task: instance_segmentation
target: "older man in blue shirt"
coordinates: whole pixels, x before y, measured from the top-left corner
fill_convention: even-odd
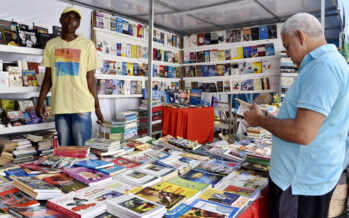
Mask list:
[[[327,218],[330,200],[334,189],[342,173],[346,150],[346,140],[349,127],[349,67],[345,60],[339,53],[334,45],[327,44],[320,22],[312,14],[300,13],[289,18],[284,24],[281,31],[282,40],[288,56],[299,68],[299,76],[287,92],[277,117],[272,117],[264,114],[256,104],[252,105],[251,110],[245,113],[245,119],[252,126],[261,126],[273,133],[273,142],[269,186],[269,209],[271,218],[278,217],[282,218],[286,217]]]

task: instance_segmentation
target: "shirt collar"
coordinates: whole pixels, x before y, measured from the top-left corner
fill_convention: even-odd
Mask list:
[[[300,71],[306,64],[312,60],[317,58],[321,56],[323,54],[327,52],[330,52],[337,51],[337,49],[335,45],[331,44],[325,44],[315,49],[307,54],[303,59],[300,65],[299,70]]]

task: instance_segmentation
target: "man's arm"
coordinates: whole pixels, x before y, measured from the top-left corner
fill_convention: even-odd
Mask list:
[[[41,118],[43,118],[43,116],[46,111],[45,111],[46,109],[44,104],[44,100],[48,93],[51,88],[52,84],[51,69],[50,67],[46,67],[45,71],[45,75],[43,81],[36,107],[36,114]]]
[[[97,118],[97,122],[98,124],[102,124],[104,121],[103,115],[102,115],[99,103],[99,101],[96,89],[96,80],[94,74],[95,74],[95,70],[92,70],[87,72],[87,78],[88,88],[90,92],[93,96],[95,100],[95,113]]]
[[[245,113],[245,120],[252,126],[260,126],[266,129],[276,136],[286,141],[304,145],[310,144],[315,138],[322,124],[326,117],[322,114],[308,109],[300,108],[297,109],[297,114],[295,119],[279,119],[269,116],[265,116],[258,105],[253,104],[251,110]]]

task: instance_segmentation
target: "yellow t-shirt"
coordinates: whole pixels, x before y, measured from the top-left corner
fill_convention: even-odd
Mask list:
[[[79,36],[72,41],[68,42],[59,37],[50,40],[45,47],[43,59],[41,65],[45,67],[51,67],[52,86],[51,88],[52,98],[52,110],[54,114],[81,113],[93,111],[95,100],[88,88],[87,77],[87,72],[98,68],[98,61],[95,46],[91,40]]]

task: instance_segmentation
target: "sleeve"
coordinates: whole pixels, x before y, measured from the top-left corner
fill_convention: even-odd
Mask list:
[[[41,66],[46,67],[52,67],[51,64],[51,55],[50,53],[51,47],[48,43],[45,47],[43,57],[41,64]]]
[[[99,66],[96,50],[95,46],[91,40],[88,46],[87,65],[87,71],[89,71],[97,69]]]
[[[319,62],[312,66],[311,68],[304,76],[302,83],[300,87],[300,91],[299,98],[297,104],[297,108],[303,108],[315,111],[327,116],[331,110],[332,107],[335,103],[339,95],[340,87],[341,82],[336,73],[335,67],[329,63],[323,62]]]

